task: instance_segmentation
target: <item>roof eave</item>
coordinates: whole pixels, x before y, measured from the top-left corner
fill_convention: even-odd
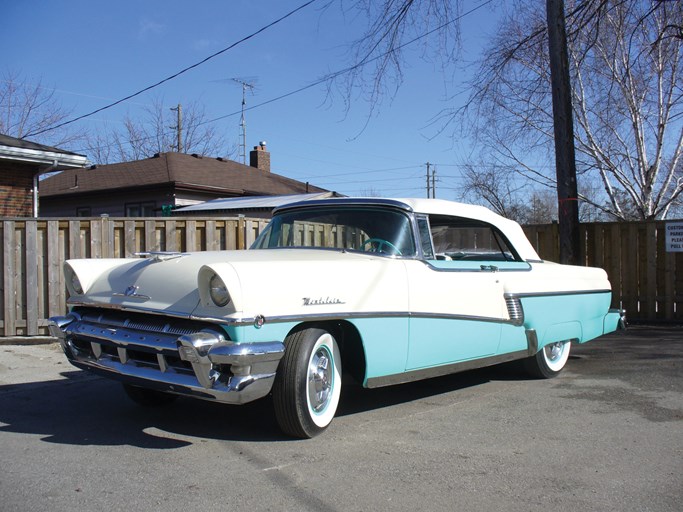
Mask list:
[[[43,165],[55,166],[55,169],[66,169],[83,167],[87,165],[88,161],[86,156],[68,153],[64,153],[31,149],[13,147],[4,145],[0,145],[0,159],[10,160]]]

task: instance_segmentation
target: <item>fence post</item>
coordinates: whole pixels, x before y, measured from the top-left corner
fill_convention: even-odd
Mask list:
[[[15,240],[15,223],[12,221],[3,221],[3,259],[4,263],[3,272],[4,273],[3,280],[4,291],[3,295],[4,307],[4,316],[3,320],[4,330],[4,336],[14,336],[16,333],[16,327],[15,323],[16,317],[16,281]]]
[[[238,219],[237,247],[236,248],[240,250],[246,249],[246,222],[244,216],[239,216]]]
[[[25,220],[25,282],[26,286],[25,303],[26,334],[30,336],[34,336],[38,334],[38,311],[39,307],[38,264],[38,239],[37,220]]]

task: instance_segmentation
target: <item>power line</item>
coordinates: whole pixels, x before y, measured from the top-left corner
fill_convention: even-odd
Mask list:
[[[460,20],[494,1],[489,0],[464,13],[405,43],[373,58],[369,58],[369,54],[359,62],[351,66],[326,75],[321,79],[279,96],[236,112],[224,115],[199,124],[206,124],[214,122],[258,108],[302,92],[355,70],[404,48]],[[91,112],[43,130],[26,134],[25,137],[33,136],[62,127],[90,116],[117,105],[161,85],[223,53],[252,38],[284,20],[318,0],[310,0],[278,19],[225,48],[190,66],[158,82],[139,91]]]
[[[457,17],[417,37],[399,46],[372,58],[369,58],[369,54],[356,64],[328,74],[316,81],[309,84],[266,101],[246,108],[245,110],[252,110],[286,98],[334,79],[364,66],[398,51],[458,21],[491,3],[494,0],[490,0],[477,6]],[[218,121],[242,113],[238,111],[205,121],[204,124]]]
[[[392,177],[390,178],[378,179],[368,180],[364,180],[342,181],[331,181],[326,183],[335,184],[359,184],[368,183],[385,182],[390,181],[395,182],[397,177]],[[407,177],[406,179],[418,179],[418,177]],[[321,180],[321,182],[325,182],[325,180]]]
[[[26,134],[24,138],[33,136],[65,126],[88,117],[117,105],[159,86],[187,72],[228,51],[242,43],[247,41],[286,19],[318,0],[310,0],[281,17],[268,24],[256,31],[233,43],[227,47],[211,55],[196,63],[185,68],[174,74],[155,83],[123,98],[91,112],[61,123],[52,127]]]
[[[238,115],[244,116],[245,112],[268,105],[307,90],[362,67],[404,48],[470,15],[494,1],[489,0],[417,37],[397,47],[372,58],[369,58],[369,54],[356,64],[328,74],[312,83],[257,104],[247,107],[243,106],[240,110],[198,123],[197,126],[213,123],[224,119]],[[26,137],[42,133],[77,121],[95,114],[125,101],[162,84],[224,52],[253,37],[287,18],[316,1],[311,0],[294,10],[226,48],[179,72],[155,84],[99,109],[48,129],[26,135]],[[458,164],[440,164],[438,165],[458,166]],[[144,140],[153,136],[138,139]]]
[[[321,177],[325,178],[334,177],[340,177],[356,175],[360,174],[365,175],[365,174],[385,172],[395,171],[402,170],[415,169],[416,166],[404,166],[406,167],[401,167],[378,169],[365,169],[360,171],[356,171],[345,173],[330,174],[320,175],[316,176],[316,175],[310,176],[316,178]]]

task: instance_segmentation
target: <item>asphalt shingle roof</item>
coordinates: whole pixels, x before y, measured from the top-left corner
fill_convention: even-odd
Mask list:
[[[169,152],[159,154],[147,159],[93,167],[68,170],[45,179],[40,184],[41,197],[100,191],[174,183],[177,188],[192,188],[215,189],[237,195],[262,195],[267,194],[278,195],[311,192],[324,192],[324,189],[306,184],[274,173],[261,170],[234,161]]]
[[[17,138],[4,134],[0,134],[0,145],[9,147],[32,150],[49,152],[52,153],[59,153],[69,155],[83,156],[72,152],[57,148],[40,144],[26,140]]]

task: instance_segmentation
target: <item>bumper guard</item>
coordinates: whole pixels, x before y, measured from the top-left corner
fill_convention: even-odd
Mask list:
[[[231,404],[243,404],[260,398],[270,393],[279,361],[284,353],[284,343],[277,341],[270,342],[236,343],[227,340],[218,330],[208,329],[190,334],[176,335],[171,333],[142,331],[125,327],[108,326],[85,321],[76,312],[64,316],[49,318],[49,332],[58,339],[69,361],[76,366],[134,385]],[[143,361],[134,354],[144,354]]]

